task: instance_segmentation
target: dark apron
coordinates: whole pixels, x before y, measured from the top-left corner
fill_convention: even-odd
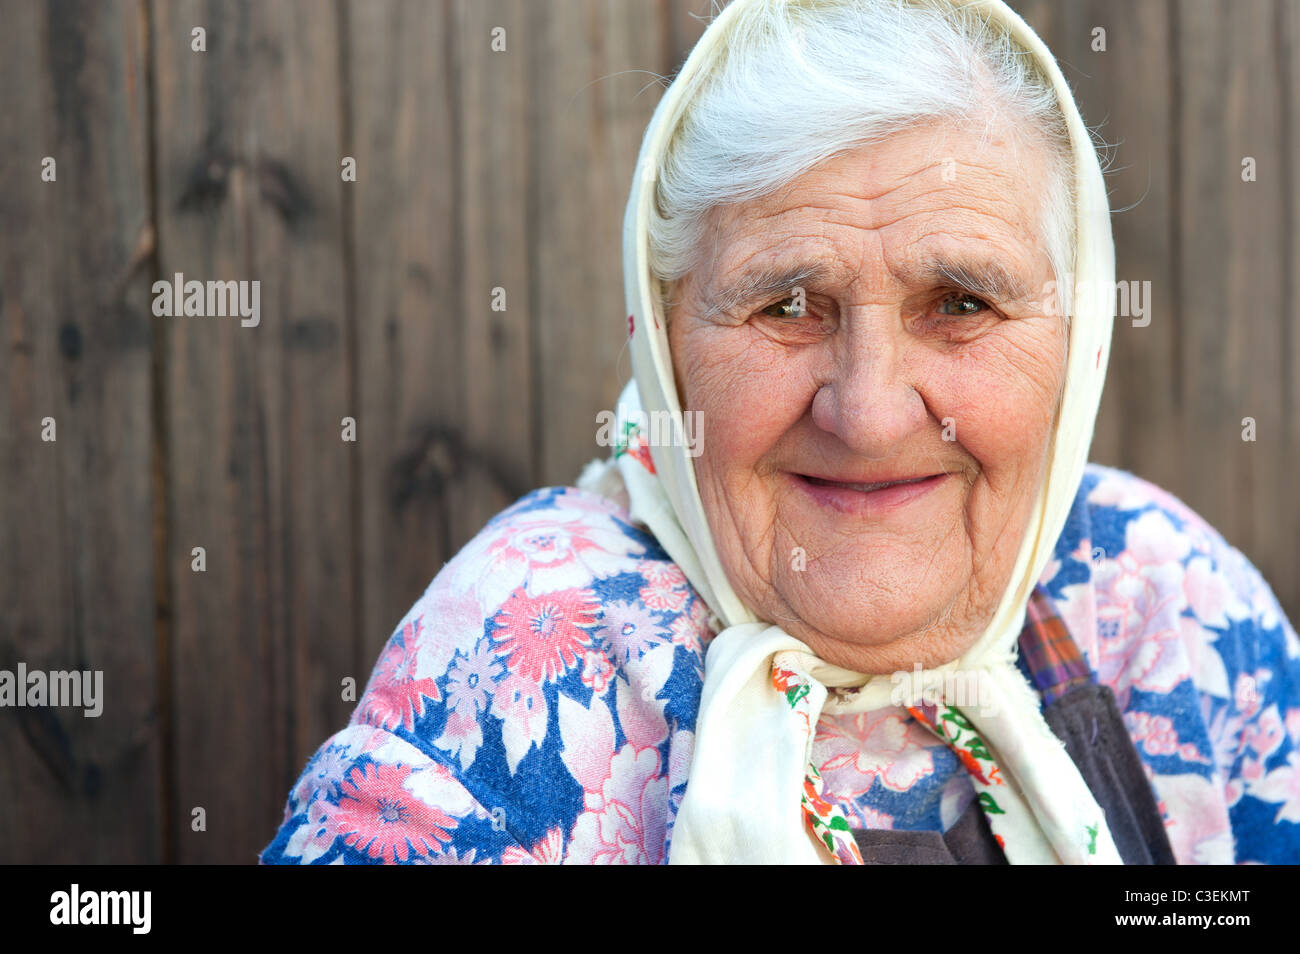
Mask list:
[[[1060,657],[1054,657],[1055,670],[1042,660],[1047,639],[1083,660],[1042,590],[1034,596],[1039,613],[1051,615],[1052,635],[1045,635],[1046,626],[1028,620],[1021,638],[1022,659],[1028,659],[1028,674],[1048,702],[1042,711],[1047,724],[1063,743],[1103,812],[1121,858],[1126,865],[1176,864],[1155,797],[1110,688],[1079,676],[1077,664],[1074,677],[1066,681]],[[1007,864],[999,846],[975,798],[949,831],[852,830],[866,864]],[[1054,687],[1047,684],[1046,672],[1053,672]],[[1052,688],[1063,690],[1058,696]]]

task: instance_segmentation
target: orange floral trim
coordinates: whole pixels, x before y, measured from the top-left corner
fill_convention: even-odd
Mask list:
[[[844,811],[823,796],[823,782],[817,767],[810,762],[807,767],[801,799],[805,822],[819,843],[825,846],[835,864],[864,864],[863,860]],[[783,694],[792,711],[803,719],[805,733],[811,733],[812,725],[809,701],[811,686],[809,678],[801,673],[773,664],[771,678],[773,687]]]

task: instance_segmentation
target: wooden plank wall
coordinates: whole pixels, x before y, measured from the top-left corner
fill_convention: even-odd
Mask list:
[[[150,861],[161,854],[160,723],[153,589],[151,323],[147,278],[135,272],[133,258],[150,225],[148,176],[147,39],[135,5],[86,3],[6,4],[0,34],[0,87],[5,98],[0,138],[0,489],[0,668],[14,672],[19,661],[36,670],[103,669],[105,699],[98,719],[64,708],[11,708],[0,711],[0,783],[7,792],[0,810],[0,860]],[[53,182],[41,181],[43,158],[54,158]],[[53,441],[42,440],[44,419],[53,418]]]
[[[106,703],[98,720],[55,708],[0,711],[0,861],[250,862],[275,831],[288,788],[310,753],[351,714],[340,681],[365,678],[391,628],[450,556],[502,507],[533,487],[568,483],[592,456],[595,412],[611,405],[628,373],[618,244],[628,176],[661,85],[699,36],[710,0],[275,0],[59,0],[41,5],[4,0],[0,16],[0,453],[0,668],[104,669]],[[1151,281],[1151,324],[1119,323],[1093,458],[1131,469],[1181,496],[1262,567],[1293,619],[1300,616],[1300,523],[1293,472],[1300,459],[1300,338],[1297,327],[1300,4],[1293,0],[1025,1],[1014,4],[1057,52],[1088,119],[1116,149],[1111,189],[1120,280]],[[261,322],[152,318],[150,284],[179,272],[189,278],[261,281]],[[56,157],[56,182],[40,181],[42,157]],[[356,159],[357,182],[340,181],[342,157]],[[1255,418],[1258,441],[1241,442],[1241,418]],[[1242,157],[1256,159],[1257,182],[1241,182]],[[207,52],[191,50],[191,29],[206,28]],[[42,441],[42,418],[55,418],[57,441]],[[356,442],[342,440],[343,418],[356,419]],[[1106,51],[1092,50],[1095,27],[1106,29]]]
[[[1112,359],[1091,458],[1138,473],[1184,500],[1259,566],[1293,621],[1300,606],[1300,509],[1296,505],[1300,459],[1300,312],[1296,284],[1300,269],[1300,165],[1296,159],[1300,145],[1300,3],[1215,0],[1140,2],[1022,0],[1013,4],[1055,52],[1085,117],[1114,156],[1108,174],[1116,247],[1117,281],[1150,281],[1149,325],[1121,319],[1115,325]],[[1255,442],[1242,441],[1244,418],[1255,420]],[[1254,158],[1256,181],[1243,181],[1243,159]],[[1105,31],[1105,51],[1095,50],[1098,28]]]

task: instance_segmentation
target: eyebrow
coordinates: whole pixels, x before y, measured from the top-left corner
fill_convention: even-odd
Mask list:
[[[706,293],[703,297],[703,307],[699,317],[704,320],[710,320],[729,313],[741,305],[773,297],[781,294],[790,295],[795,287],[802,287],[805,283],[822,282],[830,276],[831,268],[825,261],[807,261],[785,266],[777,265],[764,267],[743,274],[714,293]]]
[[[916,262],[895,267],[893,271],[900,281],[910,287],[952,287],[973,295],[995,301],[1015,301],[1028,297],[1029,291],[1024,280],[995,260],[932,256]],[[817,260],[763,267],[743,274],[714,293],[704,295],[700,319],[707,320],[717,318],[749,303],[792,293],[793,288],[824,281],[831,276],[832,269],[826,262]]]
[[[936,256],[894,269],[895,273],[904,284],[911,286],[951,286],[973,295],[998,301],[1014,301],[1029,297],[1028,285],[1022,278],[995,260],[987,259],[965,259]]]

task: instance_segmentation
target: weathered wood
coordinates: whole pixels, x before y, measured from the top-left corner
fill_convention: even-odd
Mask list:
[[[681,66],[706,28],[714,13],[715,5],[709,0],[669,0],[668,27],[669,32],[668,49],[669,59],[661,71],[669,80]]]
[[[539,391],[535,409],[534,437],[539,443],[540,481],[545,484],[572,484],[584,463],[608,449],[595,447],[596,413],[610,408],[630,374],[622,277],[622,214],[644,128],[658,99],[654,78],[668,58],[664,30],[653,5],[629,4],[614,8],[592,2],[571,2],[553,5],[532,4],[533,88],[536,101],[532,127],[534,191],[532,304],[536,311],[536,371]]]
[[[1064,46],[1066,37],[1064,5],[1056,0],[1007,0],[1008,6],[1015,10],[1038,35],[1053,53],[1068,81],[1072,81],[1076,79]]]
[[[1284,415],[1286,325],[1295,319],[1281,299],[1287,264],[1283,262],[1286,181],[1296,165],[1279,142],[1281,100],[1273,4],[1258,4],[1256,16],[1242,16],[1238,5],[1197,1],[1177,7],[1178,68],[1184,104],[1181,109],[1178,285],[1183,322],[1184,463],[1192,479],[1183,497],[1230,541],[1261,566],[1276,587],[1294,590],[1294,548],[1300,517],[1293,504],[1296,477],[1283,464],[1297,459],[1285,439],[1291,428]],[[1256,420],[1256,442],[1242,441],[1243,417]],[[1243,182],[1243,158],[1256,160],[1257,182]]]
[[[458,190],[460,205],[461,304],[464,366],[464,459],[452,532],[454,547],[473,537],[494,514],[537,485],[531,415],[536,384],[532,333],[537,309],[530,296],[530,192],[528,122],[531,95],[529,77],[537,55],[528,33],[528,0],[507,0],[486,5],[469,0],[456,0],[452,42],[460,150],[458,161],[464,187]],[[497,288],[504,296],[504,310],[495,310],[493,301]],[[504,49],[494,49],[493,37],[505,43]]]
[[[458,545],[452,538],[453,512],[459,504],[452,487],[455,472],[463,463],[465,405],[464,327],[474,320],[463,309],[464,262],[458,243],[459,169],[455,101],[460,84],[449,59],[455,39],[448,31],[449,4],[385,2],[347,5],[349,152],[358,160],[358,181],[346,186],[351,202],[357,318],[361,471],[362,579],[365,602],[358,680],[363,685],[378,651],[400,619]]]
[[[182,861],[250,862],[264,844],[285,800],[286,785],[321,741],[344,721],[353,704],[341,699],[340,679],[354,674],[356,615],[351,466],[360,446],[342,441],[340,420],[350,414],[350,366],[345,347],[337,22],[313,3],[185,3],[157,4],[154,31],[157,83],[160,271],[206,280],[260,281],[262,315],[256,328],[216,317],[169,319],[167,400],[174,627],[177,858]],[[191,50],[191,29],[207,29],[207,52]],[[207,831],[191,831],[193,808],[206,809]],[[193,547],[206,549],[206,572],[192,571]]]
[[[1279,347],[1283,360],[1283,417],[1287,442],[1273,464],[1282,471],[1282,497],[1271,502],[1277,519],[1270,532],[1278,537],[1278,549],[1265,568],[1276,594],[1294,624],[1300,617],[1300,533],[1300,509],[1296,505],[1297,472],[1300,468],[1300,286],[1300,171],[1294,158],[1300,155],[1300,3],[1280,3],[1277,35],[1279,79],[1283,105],[1282,118],[1287,139],[1282,143],[1284,161],[1282,171],[1284,187],[1279,195],[1286,216],[1285,231],[1279,238],[1284,257],[1281,319],[1284,335]]]
[[[1293,618],[1300,607],[1300,576],[1293,570],[1300,552],[1300,512],[1290,505],[1300,447],[1294,368],[1297,358],[1295,180],[1294,145],[1279,140],[1285,129],[1295,130],[1295,72],[1295,4],[1256,3],[1247,17],[1239,6],[1195,0],[1173,4],[1117,4],[1103,0],[1065,5],[1033,0],[1015,5],[1054,48],[1088,123],[1097,124],[1114,157],[1108,173],[1119,281],[1151,281],[1150,325],[1136,328],[1129,316],[1117,318],[1107,386],[1093,448],[1092,459],[1129,469],[1185,500],[1260,568]],[[1257,163],[1258,181],[1242,182],[1242,159],[1250,155]],[[1107,52],[1092,51],[1092,29],[1105,27]],[[1243,417],[1255,420],[1257,442],[1242,441]]]
[[[0,861],[250,861],[275,831],[286,792],[309,754],[351,714],[339,680],[367,678],[381,643],[440,568],[497,511],[534,486],[571,483],[596,447],[594,413],[611,406],[628,375],[621,261],[622,213],[645,121],[715,9],[711,0],[338,0],[332,3],[118,0],[10,5],[0,43],[0,479],[0,668],[104,669],[106,705],[99,720],[67,710],[0,711]],[[1150,325],[1119,318],[1092,458],[1134,471],[1184,499],[1260,567],[1293,620],[1300,618],[1300,514],[1293,501],[1300,450],[1300,316],[1295,305],[1300,264],[1300,63],[1300,8],[1289,0],[1252,3],[1016,0],[1015,5],[1055,52],[1086,116],[1116,153],[1109,173],[1119,280],[1151,281]],[[149,282],[179,272],[192,279],[261,281],[261,320],[151,317]],[[41,156],[58,158],[58,182],[39,181]],[[39,440],[43,416],[57,419],[58,442]],[[207,28],[207,53],[191,51],[192,27]],[[357,159],[357,182],[340,180],[342,156]],[[1242,157],[1256,158],[1257,182],[1241,182]],[[193,546],[206,547],[206,573],[191,571]],[[1091,50],[1093,27],[1107,28],[1107,52]],[[341,418],[356,418],[357,442],[342,441]],[[1257,442],[1241,441],[1242,417],[1255,418]],[[207,832],[190,830],[195,806],[207,809]],[[492,49],[492,28],[504,27],[506,50]]]
[[[8,5],[0,35],[0,213],[5,227],[0,243],[0,632],[0,668],[14,671],[21,660],[32,670],[102,670],[102,715],[88,719],[79,708],[6,708],[0,711],[0,862],[159,862],[160,752],[157,738],[151,542],[150,336],[147,272],[134,269],[133,255],[147,231],[147,146],[143,34],[135,3],[61,3]],[[56,181],[42,182],[42,158],[54,158]],[[54,418],[56,441],[42,441],[42,418]]]
[[[1116,316],[1107,386],[1098,420],[1092,459],[1103,463],[1118,464],[1177,494],[1187,486],[1186,456],[1179,431],[1179,344],[1182,327],[1171,246],[1175,239],[1171,205],[1176,173],[1169,44],[1168,6],[1157,4],[1117,5],[1091,1],[1066,8],[1062,59],[1069,63],[1081,112],[1102,142],[1116,251],[1116,282],[1128,284],[1130,313]],[[1140,300],[1144,315],[1137,315],[1133,305]],[[1104,40],[1105,50],[1092,48]],[[1106,31],[1094,39],[1095,29]]]

